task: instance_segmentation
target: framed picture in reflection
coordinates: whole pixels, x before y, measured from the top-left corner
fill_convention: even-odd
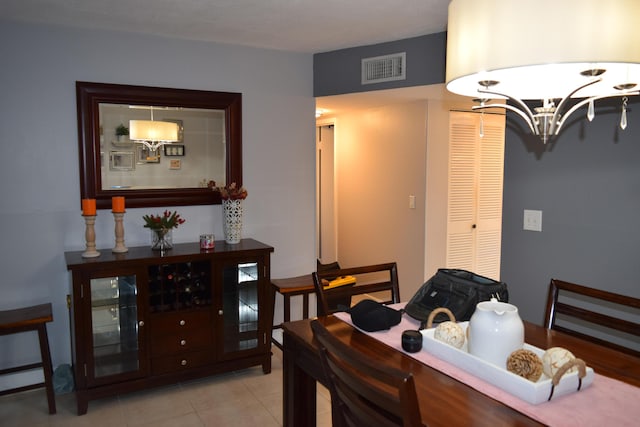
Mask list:
[[[160,149],[151,150],[147,147],[143,145],[137,146],[137,163],[139,164],[156,163],[160,163]]]
[[[185,154],[185,146],[181,144],[167,144],[163,146],[164,150],[164,155],[167,156],[184,156]]]
[[[134,152],[130,151],[110,151],[110,155],[109,160],[110,170],[117,171],[127,171],[134,170],[135,166],[134,159]]]

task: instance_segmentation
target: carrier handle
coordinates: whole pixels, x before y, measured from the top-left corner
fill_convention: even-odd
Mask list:
[[[432,310],[427,320],[427,326],[426,324],[427,329],[432,327],[433,321],[436,315],[440,313],[444,313],[449,316],[450,321],[454,322],[456,321],[455,316],[450,309],[449,309],[445,307],[439,307],[433,310]]]

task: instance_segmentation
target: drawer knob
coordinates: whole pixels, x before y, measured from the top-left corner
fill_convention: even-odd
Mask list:
[[[140,327],[144,326],[144,321],[139,321],[139,325]]]
[[[181,362],[182,367],[183,366],[186,366],[187,364],[187,360],[183,359]]]
[[[219,310],[218,313],[219,315],[223,315],[223,310]]]
[[[184,339],[180,341],[180,345],[182,346],[186,345],[186,339],[185,341]]]
[[[184,320],[180,320],[179,324],[182,326],[184,326],[186,323],[186,321]]]

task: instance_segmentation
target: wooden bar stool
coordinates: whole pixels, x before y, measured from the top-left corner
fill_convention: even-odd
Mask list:
[[[46,323],[53,321],[52,312],[52,305],[49,303],[34,306],[4,311],[0,311],[0,335],[6,335],[30,331],[38,331],[41,358],[41,362],[0,370],[0,375],[39,368],[43,368],[44,382],[6,390],[0,391],[0,395],[4,395],[39,388],[45,386],[50,414],[56,414],[56,406],[52,380],[53,372],[46,326]]]
[[[313,279],[311,274],[307,274],[301,276],[279,279],[272,279],[272,284],[273,300],[275,305],[275,296],[276,292],[281,294],[283,296],[284,304],[284,311],[283,316],[284,322],[289,322],[291,313],[290,298],[294,296],[303,295],[303,319],[307,319],[309,316],[309,295],[315,292]],[[272,338],[273,343],[280,348],[282,348],[280,343],[276,340]],[[272,329],[280,329],[282,325],[274,325]]]

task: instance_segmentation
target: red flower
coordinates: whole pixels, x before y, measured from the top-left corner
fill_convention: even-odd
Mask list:
[[[145,222],[144,227],[156,230],[161,229],[167,229],[177,228],[181,224],[185,223],[185,219],[181,218],[177,211],[171,212],[169,210],[165,210],[161,216],[151,215],[144,215],[143,218]]]
[[[210,181],[208,185],[214,191],[219,192],[223,200],[231,199],[232,200],[245,199],[248,194],[247,190],[243,187],[238,188],[236,183],[234,182],[227,186],[220,187],[216,187],[216,183],[214,181]]]

